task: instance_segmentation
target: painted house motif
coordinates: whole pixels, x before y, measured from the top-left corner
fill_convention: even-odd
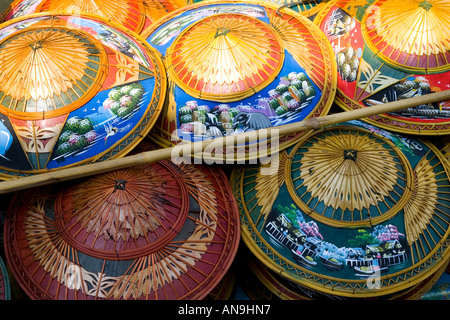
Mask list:
[[[351,269],[355,276],[363,277],[377,272],[388,271],[390,267],[396,266],[406,262],[408,257],[405,247],[402,243],[405,239],[404,234],[400,233],[397,227],[391,224],[379,225],[371,230],[359,229],[347,242],[352,246],[342,246],[326,241],[320,232],[317,224],[313,221],[307,222],[300,211],[293,206],[289,207],[279,205],[272,210],[272,214],[265,226],[265,230],[271,241],[280,245],[291,251],[293,261],[304,267],[313,269],[321,265],[331,272],[338,272]]]

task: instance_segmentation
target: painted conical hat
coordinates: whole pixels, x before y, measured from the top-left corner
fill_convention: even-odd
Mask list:
[[[63,0],[14,0],[3,14],[1,20],[2,22],[29,14],[43,12],[60,12],[64,11],[73,14],[91,14],[111,20],[132,31],[139,34],[145,30],[153,23],[164,15],[174,10],[194,2],[189,0],[130,0],[126,1],[118,0],[79,0],[75,1]]]
[[[317,0],[300,1],[290,0],[263,0],[275,4],[281,7],[287,7],[306,16],[311,19],[321,10],[323,6],[325,6],[327,1]],[[246,0],[241,0],[244,1]]]
[[[144,10],[146,19],[146,23],[144,27],[140,33],[145,33],[152,25],[154,23],[161,18],[167,14],[178,9],[186,6],[191,4],[203,1],[204,0],[143,0]]]
[[[142,0],[121,1],[119,0],[106,1],[102,0],[90,0],[66,1],[40,0],[36,1],[24,0],[15,0],[3,14],[3,21],[5,21],[29,14],[43,12],[58,12],[65,11],[78,14],[79,13],[95,14],[107,19],[114,17],[114,21],[134,32],[139,33],[142,29],[145,23],[144,6]]]
[[[336,95],[336,103],[345,110],[357,109],[441,91],[449,89],[450,59],[450,18],[450,3],[441,0],[373,1],[370,5],[366,5],[366,1],[344,1],[336,0],[331,2],[318,13],[314,21],[326,35],[334,50],[338,69],[338,91]],[[446,134],[450,133],[450,101],[443,101],[404,109],[393,113],[371,116],[363,120],[372,124],[393,131],[410,134],[429,135]]]
[[[38,173],[94,161],[99,161],[124,155],[132,149],[152,127],[161,110],[166,91],[166,76],[162,62],[154,49],[129,31],[117,25],[93,16],[73,16],[66,14],[48,14],[40,13],[8,21],[0,26],[0,97],[0,157],[0,175],[5,177]]]
[[[159,20],[143,35],[151,45],[161,53],[166,65],[169,83],[167,102],[163,112],[151,134],[163,146],[172,145],[185,141],[199,141],[221,136],[229,136],[239,132],[276,126],[327,113],[333,101],[336,75],[332,52],[318,28],[305,17],[289,9],[283,9],[277,14],[278,5],[259,1],[208,1],[194,4],[174,11]],[[285,147],[294,137],[288,136],[280,139],[280,146]]]
[[[218,168],[182,165],[178,166],[171,162],[159,162],[153,164],[119,170],[66,185],[26,191],[16,197],[7,217],[5,225],[7,246],[5,250],[11,268],[23,290],[33,299],[116,299],[143,300],[203,299],[212,291],[227,271],[232,262],[239,243],[240,236],[238,211],[225,174]]]
[[[354,121],[318,130],[306,135],[293,146],[280,153],[278,162],[262,166],[250,166],[234,169],[232,177],[232,186],[241,215],[241,229],[243,240],[256,256],[267,266],[291,281],[321,292],[341,296],[359,298],[379,297],[401,292],[419,283],[437,271],[449,258],[448,246],[450,227],[450,201],[447,195],[450,189],[449,171],[439,150],[431,143],[392,133],[362,122]]]

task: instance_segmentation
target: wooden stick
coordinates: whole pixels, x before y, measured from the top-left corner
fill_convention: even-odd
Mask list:
[[[277,136],[281,136],[307,130],[318,129],[326,126],[363,118],[371,116],[395,111],[424,104],[443,101],[450,99],[450,90],[446,90],[439,92],[369,107],[366,107],[349,111],[337,113],[315,118],[311,118],[298,122],[265,129],[257,130],[249,133],[245,132],[234,135],[196,142],[189,143],[181,149],[179,146],[143,152],[138,154],[75,167],[63,168],[58,170],[4,181],[0,182],[0,194],[8,193],[85,177],[125,168],[163,160],[170,159],[175,149],[185,151],[190,149],[191,154],[180,154],[180,156],[187,157],[200,150],[203,151],[214,142],[215,146],[229,147],[230,137],[233,137],[234,141],[243,141],[244,137],[252,138],[259,137],[264,130],[264,139],[269,139],[276,130]]]

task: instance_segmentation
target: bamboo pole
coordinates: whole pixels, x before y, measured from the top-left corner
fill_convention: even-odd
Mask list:
[[[250,138],[259,137],[262,131],[264,130],[264,139],[270,139],[275,129],[277,136],[281,136],[307,130],[319,129],[326,126],[348,121],[360,119],[371,116],[395,111],[424,104],[443,101],[450,99],[450,90],[444,91],[392,102],[370,107],[366,107],[349,111],[337,113],[315,118],[311,118],[298,122],[265,129],[257,130],[250,133],[245,132],[230,136],[190,143],[188,147],[183,147],[182,151],[190,150],[191,154],[179,154],[186,157],[200,150],[204,151],[206,147],[214,143],[215,146],[229,147],[230,137],[234,137],[234,141],[241,141],[246,137]],[[143,152],[138,154],[75,167],[64,168],[54,171],[17,178],[0,182],[0,194],[3,194],[56,183],[104,173],[111,171],[158,161],[170,159],[176,146],[168,148]]]

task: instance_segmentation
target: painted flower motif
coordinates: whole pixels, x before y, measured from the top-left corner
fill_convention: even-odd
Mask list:
[[[279,84],[276,88],[275,90],[281,95],[286,92],[288,91],[288,85],[283,83],[284,84]]]
[[[130,106],[132,101],[132,97],[127,95],[120,97],[120,106],[122,107],[126,107]]]
[[[182,115],[191,114],[192,112],[192,111],[188,106],[184,106],[180,108],[179,111],[180,115]]]
[[[227,111],[230,109],[230,106],[226,104],[221,104],[217,106],[213,109],[220,111],[220,112]]]
[[[93,142],[97,136],[97,134],[95,130],[90,130],[92,131],[87,132],[84,136],[89,143]]]
[[[125,106],[126,107],[120,107],[117,112],[117,116],[122,118],[126,116],[132,112],[134,110],[131,108],[129,108]]]
[[[69,144],[73,146],[74,145],[81,139],[81,136],[75,133],[72,133],[69,138],[68,141]]]
[[[185,123],[180,126],[180,130],[183,132],[187,132],[188,133],[193,132],[194,128],[193,124],[189,123]]]
[[[70,131],[64,131],[59,138],[59,141],[63,142],[63,143],[68,141],[68,140],[72,134],[72,132]]]
[[[407,87],[414,87],[415,85],[414,81],[410,80],[407,80],[402,83]]]
[[[427,83],[429,82],[428,79],[422,76],[418,76],[416,77],[415,77],[414,81],[420,83],[427,82]]]
[[[66,142],[62,143],[62,144],[58,146],[57,153],[59,154],[63,154],[70,151],[71,147],[71,144],[67,142]]]
[[[130,93],[133,88],[133,86],[127,85],[120,88],[120,90],[121,94],[126,95],[130,95]]]
[[[103,106],[105,110],[111,109],[112,105],[116,102],[113,100],[114,99],[108,98],[103,102]]]
[[[144,90],[140,88],[133,88],[129,93],[130,96],[133,97],[139,97],[143,94]]]
[[[72,126],[77,125],[80,120],[79,118],[75,116],[76,117],[73,117],[67,120],[67,125]]]
[[[275,89],[271,89],[271,91],[270,89],[268,93],[270,97],[271,98],[276,98],[280,96],[280,93]]]
[[[210,108],[206,105],[200,105],[202,106],[198,106],[197,109],[199,111],[204,113],[208,113],[210,110]]]
[[[108,97],[113,100],[117,100],[116,101],[120,99],[122,95],[120,91],[120,89],[116,88],[114,89],[113,89],[109,92]]]
[[[427,82],[419,82],[418,85],[420,89],[427,91],[431,91],[431,87],[429,83]]]
[[[190,108],[192,110],[198,107],[197,101],[187,101],[186,104],[186,106]]]
[[[87,118],[85,118],[79,122],[80,133],[83,134],[92,130],[93,128],[92,121]]]
[[[186,124],[184,123],[188,123],[192,121],[192,115],[190,114],[186,114],[180,117],[180,119],[181,123]]]
[[[115,101],[113,101],[112,105],[111,103],[111,107],[110,111],[114,114],[118,114],[117,113],[120,108],[121,107],[119,102]]]

